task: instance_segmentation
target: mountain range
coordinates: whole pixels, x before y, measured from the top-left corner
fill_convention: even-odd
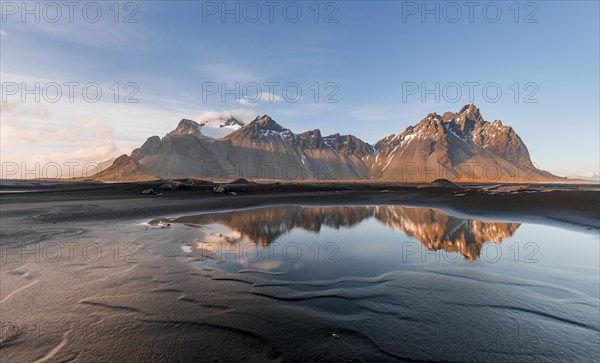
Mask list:
[[[371,180],[413,182],[424,182],[442,178],[457,181],[498,182],[525,182],[566,180],[545,171],[537,169],[532,162],[527,148],[514,129],[498,120],[491,122],[485,120],[476,106],[471,103],[455,113],[447,112],[442,115],[431,113],[414,125],[406,128],[402,132],[385,137],[372,146],[353,135],[322,135],[319,129],[296,134],[267,115],[258,116],[246,125],[233,117],[217,118],[202,122],[185,119],[181,120],[176,128],[163,137],[153,136],[129,155],[121,155],[109,167],[91,178],[107,181],[140,180],[163,178],[198,178],[216,180],[228,180],[240,178],[260,180]],[[215,130],[221,131],[215,136]]]

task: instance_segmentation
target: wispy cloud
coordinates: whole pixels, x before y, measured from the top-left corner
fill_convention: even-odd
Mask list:
[[[1,36],[6,36],[8,32],[18,34],[20,39],[31,41],[37,41],[41,43],[50,38],[56,40],[87,45],[92,44],[96,47],[109,47],[114,48],[120,46],[134,47],[141,44],[141,40],[151,35],[152,29],[146,26],[142,18],[143,12],[133,9],[128,12],[115,13],[115,3],[110,2],[99,2],[93,3],[101,9],[95,10],[83,11],[80,3],[72,12],[68,7],[59,2],[57,4],[59,16],[54,17],[44,11],[32,12],[23,21],[21,12],[13,15],[5,13],[2,25],[5,29],[0,30]]]

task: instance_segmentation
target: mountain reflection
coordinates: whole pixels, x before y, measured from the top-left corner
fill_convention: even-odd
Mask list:
[[[233,232],[226,234],[212,235],[207,238],[214,242],[218,241],[236,243],[245,239],[264,247],[270,245],[274,240],[296,228],[318,233],[323,225],[334,229],[349,228],[367,219],[374,218],[386,226],[398,230],[418,240],[431,251],[441,250],[459,253],[469,260],[476,260],[480,255],[484,243],[489,242],[501,243],[503,239],[512,236],[521,224],[517,223],[487,222],[450,216],[434,209],[398,206],[342,206],[322,207],[276,206],[265,208],[179,217],[168,222],[199,226],[216,223],[229,227]]]

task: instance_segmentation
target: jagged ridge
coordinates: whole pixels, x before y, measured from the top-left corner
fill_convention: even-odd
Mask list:
[[[458,113],[447,112],[442,116],[432,113],[416,124],[399,133],[385,137],[373,146],[352,135],[335,134],[324,137],[318,129],[297,134],[279,124],[267,115],[258,116],[246,125],[233,118],[225,120],[223,124],[236,125],[234,131],[221,138],[208,137],[202,133],[203,124],[187,119],[181,120],[176,129],[161,139],[154,135],[129,156],[122,156],[109,168],[95,177],[102,180],[121,177],[150,176],[166,178],[181,177],[196,177],[218,179],[246,178],[288,180],[334,180],[363,179],[405,181],[429,181],[442,178],[459,181],[544,181],[561,179],[549,173],[536,169],[531,161],[528,149],[512,127],[503,125],[501,121],[486,122],[474,104],[464,106]]]

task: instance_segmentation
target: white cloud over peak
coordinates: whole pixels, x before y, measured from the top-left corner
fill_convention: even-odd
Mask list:
[[[237,109],[233,109],[221,111],[207,111],[194,118],[196,119],[194,120],[200,123],[212,119],[228,118],[233,117],[239,120],[244,122],[248,122],[254,119],[256,115],[256,113],[253,109],[249,108],[241,108]]]

